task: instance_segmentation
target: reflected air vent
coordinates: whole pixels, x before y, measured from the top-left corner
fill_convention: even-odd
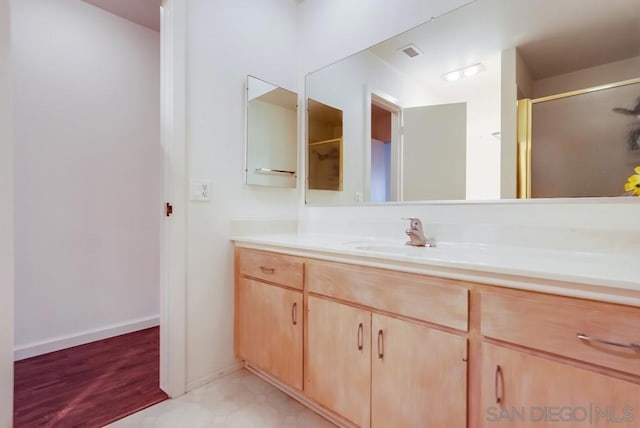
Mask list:
[[[412,44],[411,44],[404,47],[400,48],[401,51],[408,56],[408,57],[413,58],[422,54],[422,51]]]

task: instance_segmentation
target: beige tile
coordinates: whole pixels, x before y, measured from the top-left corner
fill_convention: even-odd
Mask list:
[[[332,424],[256,376],[245,370],[240,370],[214,382],[203,386],[176,399],[163,402],[121,420],[109,426],[115,428],[154,427],[161,428],[310,428],[333,428]]]

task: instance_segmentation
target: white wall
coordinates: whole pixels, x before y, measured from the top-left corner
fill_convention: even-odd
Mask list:
[[[392,2],[384,0],[305,0],[299,4],[298,18],[299,26],[298,42],[300,55],[300,79],[305,74],[367,48],[420,24],[433,17],[439,16],[460,6],[471,2],[473,0],[405,0],[401,2]]]
[[[0,211],[0,428],[8,428],[12,426],[13,404],[13,372],[14,310],[14,162],[10,89],[11,82],[9,0],[0,0],[0,197],[3,202],[3,207]]]
[[[504,201],[478,203],[458,202],[443,204],[426,203],[339,207],[307,207],[301,228],[304,232],[345,236],[373,236],[400,241],[407,239],[404,233],[409,223],[402,217],[415,216],[421,218],[426,236],[435,238],[437,242],[465,243],[588,252],[593,251],[620,255],[637,251],[640,240],[640,224],[624,220],[628,218],[637,218],[640,214],[640,204],[636,198],[592,198],[580,204],[557,200],[529,200],[516,203]]]
[[[501,176],[501,141],[491,134],[500,131],[501,125],[500,93],[501,81],[501,52],[496,52],[479,59],[486,69],[473,77],[453,82],[443,82],[447,85],[439,87],[438,94],[440,103],[450,103],[467,102],[467,143],[466,166],[466,200],[488,200],[500,198]]]
[[[159,315],[159,234],[161,205],[160,194],[159,89],[159,34],[78,0],[21,0],[13,3],[12,18],[15,67],[14,99],[16,153],[16,347],[23,350],[39,344]],[[58,342],[68,346],[73,340]]]
[[[503,51],[501,55],[501,86],[500,95],[501,99],[500,103],[501,107],[501,156],[500,171],[501,188],[500,197],[509,199],[517,197],[517,94],[518,90],[517,85],[517,52],[515,48],[511,48]]]
[[[233,263],[230,236],[235,232],[233,225],[244,220],[296,220],[298,203],[301,196],[299,178],[297,190],[243,185],[244,149],[244,82],[248,74],[296,91],[296,18],[297,2],[293,0],[243,0],[190,0],[188,4],[187,65],[188,99],[187,103],[189,146],[188,160],[191,177],[212,179],[212,198],[210,202],[190,202],[188,216],[187,305],[187,376],[189,389],[213,378],[218,371],[234,364],[233,345]]]
[[[532,98],[534,90],[533,87],[534,80],[533,79],[530,71],[528,65],[523,58],[516,47],[516,73],[517,97],[518,99],[527,98]]]
[[[636,56],[631,58],[560,75],[534,81],[533,86],[533,97],[537,98],[591,87],[635,78],[639,78],[640,62],[640,56]]]

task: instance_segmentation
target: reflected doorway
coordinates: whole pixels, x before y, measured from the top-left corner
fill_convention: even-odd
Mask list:
[[[400,196],[399,181],[399,163],[400,139],[401,107],[372,92],[371,96],[370,159],[370,169],[368,201],[377,202],[398,201]]]

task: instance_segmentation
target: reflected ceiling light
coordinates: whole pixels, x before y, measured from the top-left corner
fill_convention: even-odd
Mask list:
[[[480,63],[479,63],[468,66],[462,69],[455,70],[447,73],[441,76],[447,81],[455,81],[465,77],[470,77],[475,75],[484,70],[484,66]]]
[[[462,79],[462,73],[459,71],[453,71],[444,75],[445,80],[450,81],[455,81],[460,79],[461,77]]]
[[[464,75],[465,77],[469,77],[474,75],[478,73],[480,71],[479,68],[479,64],[475,64],[477,65],[473,65],[464,69]]]

